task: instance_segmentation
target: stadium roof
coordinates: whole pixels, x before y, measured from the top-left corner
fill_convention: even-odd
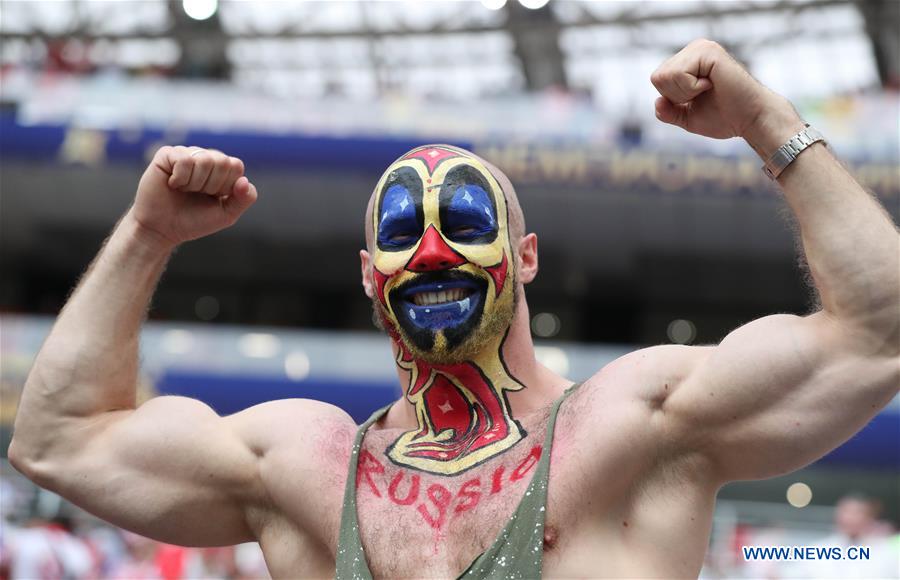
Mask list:
[[[604,110],[627,115],[632,103],[645,100],[653,90],[647,81],[648,74],[666,57],[695,37],[716,38],[742,59],[761,80],[792,98],[852,93],[876,87],[896,68],[896,61],[878,62],[879,42],[896,42],[896,31],[890,36],[871,22],[880,15],[873,7],[898,3],[870,2],[860,5],[850,0],[791,1],[771,0],[636,2],[593,2],[553,0],[535,11],[511,0],[499,9],[487,8],[503,0],[412,2],[220,2],[213,0],[155,0],[121,1],[68,0],[55,2],[3,2],[0,20],[4,67],[57,68],[81,73],[112,68],[190,77],[229,78],[239,86],[285,97],[342,97],[361,100],[398,93],[431,99],[457,101],[542,90],[565,90],[588,96]],[[186,12],[204,4],[218,9],[202,21],[191,18]]]

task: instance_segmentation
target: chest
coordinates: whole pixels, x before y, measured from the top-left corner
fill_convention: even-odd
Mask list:
[[[544,570],[549,575],[580,575],[600,559],[607,568],[616,560],[614,553],[626,537],[633,544],[643,528],[632,504],[640,497],[652,497],[652,522],[662,521],[657,516],[659,505],[674,505],[690,495],[669,486],[636,496],[653,446],[648,446],[646,413],[638,412],[641,407],[598,398],[598,392],[584,388],[570,397],[560,410],[550,451],[545,449],[546,413],[520,419],[526,436],[509,449],[453,476],[431,474],[394,463],[387,452],[402,431],[372,429],[366,434],[358,459],[355,490],[360,537],[370,569],[376,577],[455,577],[493,543],[518,507],[537,470],[540,458],[550,452],[550,470],[545,509]],[[287,525],[263,544],[269,563],[277,561],[277,547],[284,545],[283,553],[295,555],[303,550],[285,540],[295,533],[311,546],[301,561],[290,560],[284,569],[297,573],[289,562],[295,562],[304,575],[331,575],[305,569],[314,553],[320,555],[322,571],[334,565],[350,455],[355,429],[349,428],[322,438],[312,466],[297,461],[296,451],[268,455],[267,486]],[[692,506],[680,520],[694,520],[696,504],[688,502]],[[651,538],[669,535],[654,533]]]
[[[415,575],[426,569],[435,574],[454,577],[466,568],[479,555],[493,544],[522,501],[541,502],[540,494],[529,489],[545,451],[544,427],[528,429],[528,435],[511,449],[455,476],[434,475],[394,464],[385,453],[391,438],[387,433],[368,434],[359,455],[356,492],[360,535],[370,567],[377,576]],[[554,515],[547,518],[547,529],[552,535],[548,546],[556,542]],[[559,495],[554,489],[554,502]],[[556,482],[560,473],[553,473]]]

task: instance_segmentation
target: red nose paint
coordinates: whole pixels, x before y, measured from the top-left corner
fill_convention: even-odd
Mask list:
[[[424,234],[417,250],[407,264],[405,269],[416,272],[426,272],[444,270],[456,267],[466,263],[466,260],[449,246],[433,225],[430,225]]]

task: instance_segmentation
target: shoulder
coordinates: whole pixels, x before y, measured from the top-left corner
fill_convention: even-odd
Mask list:
[[[309,399],[287,399],[263,403],[226,418],[241,433],[241,437],[258,458],[258,472],[267,497],[266,507],[251,514],[252,524],[258,536],[275,533],[282,537],[279,542],[305,541],[291,535],[298,531],[302,536],[320,537],[324,525],[337,525],[332,518],[339,518],[342,494],[347,474],[347,468],[357,427],[351,415],[334,405]]]
[[[685,384],[688,377],[709,354],[713,347],[702,346],[661,345],[640,349],[622,356],[609,363],[584,382],[570,398],[561,414],[573,432],[581,434],[582,440],[594,442],[608,451],[609,441],[615,440],[626,443],[630,449],[642,448],[648,457],[671,453],[680,437],[675,424],[668,416],[667,401]]]
[[[612,400],[622,403],[632,403],[644,405],[651,409],[661,408],[666,399],[674,393],[701,361],[708,357],[713,348],[708,346],[659,345],[639,349],[613,360],[584,382],[579,389],[585,399],[600,400],[605,404]]]
[[[313,445],[322,436],[329,437],[336,442],[351,440],[356,429],[356,424],[350,415],[338,407],[324,402],[308,399],[284,399],[259,404],[224,418],[258,455],[263,454],[288,445],[293,448]]]
[[[289,419],[296,421],[306,419],[344,421],[352,425],[355,424],[351,416],[335,405],[312,399],[293,398],[269,401],[255,405],[228,417],[229,420],[240,421],[280,420]]]

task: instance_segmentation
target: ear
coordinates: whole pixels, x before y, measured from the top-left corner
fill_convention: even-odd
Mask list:
[[[519,279],[524,284],[528,284],[536,277],[538,270],[537,236],[533,233],[529,233],[521,238],[518,245],[519,263]]]
[[[362,284],[366,295],[370,298],[374,298],[374,283],[372,275],[371,258],[367,250],[360,250],[359,254],[361,262],[361,268]]]

